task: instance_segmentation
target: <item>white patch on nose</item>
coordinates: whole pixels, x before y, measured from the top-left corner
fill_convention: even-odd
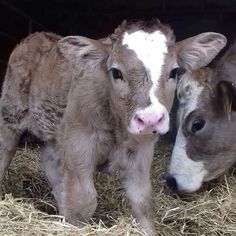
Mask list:
[[[189,91],[185,95],[187,96],[180,99],[184,100],[182,102],[186,105],[180,108],[179,118],[180,122],[175,144],[172,155],[169,167],[168,174],[176,179],[177,185],[179,191],[189,192],[193,192],[199,189],[201,186],[205,176],[207,175],[207,172],[202,161],[194,161],[190,159],[187,155],[186,150],[186,139],[182,132],[182,128],[183,122],[189,113],[196,110],[199,98],[204,88],[194,81],[186,80],[186,83],[181,85],[184,87],[189,86]]]
[[[193,192],[198,190],[201,186],[204,178],[207,174],[207,171],[205,170],[203,162],[197,162],[192,160],[187,156],[186,149],[186,141],[181,129],[179,129],[178,132],[176,142],[173,151],[169,168],[169,175],[175,178],[177,183],[178,189],[179,191],[188,192]]]
[[[133,50],[136,54],[138,58],[142,61],[151,80],[153,84],[150,90],[150,95],[151,105],[143,109],[139,109],[139,113],[141,110],[143,114],[154,112],[159,115],[163,113],[165,118],[162,126],[159,131],[161,133],[166,133],[169,129],[169,115],[166,107],[161,104],[155,94],[155,90],[156,91],[159,84],[163,66],[165,61],[165,56],[168,51],[168,48],[166,42],[166,36],[162,32],[158,31],[151,33],[145,32],[142,30],[129,34],[126,32],[124,35],[122,43],[123,45],[127,45],[129,49]]]

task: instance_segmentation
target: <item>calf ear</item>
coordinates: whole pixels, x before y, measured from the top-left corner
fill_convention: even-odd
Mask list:
[[[227,81],[222,81],[217,84],[217,97],[216,102],[217,100],[217,106],[219,105],[220,110],[224,112],[224,114],[229,115],[230,115],[231,111],[236,111],[236,90],[235,85]]]
[[[194,70],[198,69],[207,65],[212,61],[219,52],[223,49],[227,42],[226,37],[221,34],[217,33],[210,32],[206,33],[203,33],[176,43],[178,56],[178,62],[179,66],[191,71]]]
[[[104,59],[107,53],[107,50],[106,45],[102,44],[102,42],[84,37],[80,36],[69,36],[63,38],[59,40],[57,44],[60,51],[64,56],[64,57],[77,67],[80,66],[85,65],[85,64],[89,66],[92,64],[94,66],[99,62]]]

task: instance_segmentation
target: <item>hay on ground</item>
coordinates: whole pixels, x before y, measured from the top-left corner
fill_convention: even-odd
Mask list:
[[[7,173],[4,185],[5,199],[0,202],[0,235],[87,235],[109,235],[113,236],[126,235],[145,235],[138,228],[134,220],[130,215],[130,211],[125,198],[124,192],[118,180],[100,173],[96,174],[96,186],[99,195],[98,202],[98,207],[94,216],[90,223],[81,228],[76,227],[65,222],[64,218],[58,215],[53,198],[51,194],[51,189],[45,177],[41,167],[38,148],[33,149],[23,148],[18,150]],[[217,180],[207,184],[197,193],[188,195],[181,198],[171,193],[165,185],[165,174],[166,164],[170,154],[170,147],[161,142],[158,146],[152,171],[153,193],[155,209],[155,223],[158,234],[163,236],[194,235],[236,235],[236,179],[235,173],[236,169],[232,168],[228,173]]]

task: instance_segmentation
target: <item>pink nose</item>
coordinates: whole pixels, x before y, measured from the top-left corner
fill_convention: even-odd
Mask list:
[[[163,124],[165,120],[165,116],[164,113],[156,114],[158,113],[148,113],[142,114],[136,114],[134,118],[134,121],[139,133],[156,133],[160,130],[159,129]]]

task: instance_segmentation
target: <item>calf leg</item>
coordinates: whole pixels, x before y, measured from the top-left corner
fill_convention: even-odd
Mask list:
[[[52,192],[59,208],[60,214],[64,215],[69,222],[73,224],[78,224],[89,219],[95,211],[97,203],[96,196],[96,192],[95,188],[93,184],[93,168],[91,168],[91,163],[86,162],[88,159],[85,162],[79,163],[79,160],[73,160],[71,150],[67,157],[69,162],[71,161],[73,162],[73,166],[67,163],[65,164],[64,169],[60,160],[58,154],[53,146],[47,146],[42,153],[41,157],[43,163],[43,167],[47,177],[52,187]]]
[[[62,181],[63,175],[58,156],[56,149],[54,145],[48,145],[43,151],[41,155],[42,162],[43,164],[43,168],[45,172],[46,176],[50,183],[52,187],[52,194],[53,194],[58,206],[61,206],[62,204],[63,194]]]
[[[61,156],[63,167],[63,194],[64,198],[61,206],[59,206],[60,213],[64,215],[69,222],[73,224],[78,224],[85,221],[89,220],[95,212],[97,205],[97,193],[94,185],[93,178],[93,174],[99,158],[103,156],[107,155],[109,145],[107,143],[110,141],[105,139],[108,137],[102,133],[87,133],[81,130],[76,132],[76,137],[68,139],[67,138],[63,148],[63,153]]]
[[[5,124],[1,123],[0,126],[0,197],[2,197],[2,185],[5,174],[6,171],[16,151],[16,149],[19,139],[20,134],[12,129],[8,126]]]
[[[153,220],[153,211],[151,195],[150,170],[153,157],[153,152],[154,148],[153,145],[142,145],[142,147],[137,146],[137,150],[133,157],[128,157],[132,159],[127,159],[126,167],[124,172],[123,181],[126,191],[127,197],[130,203],[133,214],[142,229],[149,235],[155,235]]]
[[[27,67],[27,63],[23,57],[16,58],[13,52],[10,58],[2,90],[2,94],[0,104],[0,195],[2,195],[2,183],[5,173],[5,172],[9,165],[13,156],[14,156],[19,139],[22,129],[24,120],[28,114],[28,107],[29,95],[30,81],[29,70]]]
[[[76,172],[68,170],[65,173],[64,181],[65,197],[63,206],[64,208],[62,213],[63,213],[68,221],[73,224],[77,225],[82,222],[86,222],[91,218],[95,211],[97,206],[97,193],[93,181],[93,172],[89,165],[83,170],[81,169]]]

